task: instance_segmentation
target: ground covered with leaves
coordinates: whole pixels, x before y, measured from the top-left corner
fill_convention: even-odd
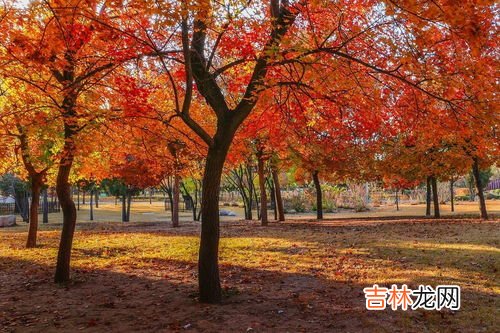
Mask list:
[[[39,235],[39,248],[24,250],[26,227],[0,230],[0,330],[7,332],[74,332],[79,330],[93,332],[173,332],[177,331],[222,332],[421,332],[494,332],[499,326],[498,315],[500,287],[498,270],[500,261],[500,221],[481,222],[477,220],[455,219],[432,220],[363,218],[323,221],[294,221],[262,227],[255,222],[224,222],[222,226],[221,255],[221,273],[224,296],[223,305],[204,305],[197,302],[197,281],[196,268],[199,223],[186,223],[174,230],[166,223],[80,223],[75,235],[72,282],[66,285],[56,285],[52,283],[60,226],[55,225],[45,226]],[[462,308],[458,311],[386,311],[370,312],[366,310],[363,288],[375,284],[387,286],[406,283],[411,289],[421,285],[458,284],[462,289]]]

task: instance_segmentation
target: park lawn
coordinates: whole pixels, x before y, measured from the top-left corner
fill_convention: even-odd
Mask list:
[[[379,219],[378,218],[332,220],[323,222],[298,220],[262,227],[255,222],[223,222],[220,248],[221,276],[225,297],[222,305],[200,305],[196,300],[196,266],[199,224],[187,221],[175,231],[166,222],[136,223],[80,223],[76,233],[72,260],[73,280],[69,285],[59,286],[52,283],[59,233],[52,224],[40,232],[38,249],[23,249],[26,233],[22,228],[0,230],[0,325],[6,332],[99,331],[137,331],[152,332],[191,331],[216,332],[380,332],[494,332],[499,326],[498,316],[500,285],[498,270],[500,261],[500,221],[454,220]],[[421,285],[458,284],[462,289],[462,308],[458,311],[394,311],[367,312],[362,288],[376,284],[385,286],[407,284],[411,289]]]

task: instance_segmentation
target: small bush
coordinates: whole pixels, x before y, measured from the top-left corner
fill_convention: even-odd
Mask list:
[[[284,202],[285,210],[290,211],[294,211],[298,213],[302,213],[307,212],[310,208],[308,210],[308,206],[310,207],[313,205],[308,205],[306,198],[300,195],[294,195],[290,197],[285,199],[284,198]]]
[[[470,200],[470,196],[468,195],[463,195],[459,196],[456,196],[455,199],[457,201],[468,201]]]

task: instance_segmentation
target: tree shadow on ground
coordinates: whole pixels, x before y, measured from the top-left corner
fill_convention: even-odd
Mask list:
[[[0,285],[0,324],[4,332],[74,332],[78,330],[93,332],[174,332],[178,331],[223,332],[371,332],[473,331],[493,329],[494,322],[485,323],[461,321],[462,312],[394,312],[390,310],[379,312],[370,312],[365,309],[365,301],[362,290],[365,286],[353,282],[345,283],[332,281],[313,274],[300,274],[248,268],[234,265],[221,265],[221,272],[225,298],[222,305],[209,305],[199,304],[196,299],[196,265],[192,262],[157,258],[138,263],[122,271],[75,268],[72,282],[63,286],[52,284],[53,267],[9,257],[0,257]],[[462,299],[481,299],[484,295],[465,290]]]

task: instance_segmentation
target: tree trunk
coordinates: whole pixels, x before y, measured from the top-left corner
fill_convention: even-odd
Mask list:
[[[173,193],[172,222],[172,227],[179,227],[179,185],[180,187],[179,181],[179,177],[178,175],[174,175]]]
[[[127,212],[126,210],[127,222],[131,221],[130,220],[131,204],[132,198],[132,194],[133,193],[129,192],[127,194]]]
[[[436,218],[440,218],[439,201],[437,187],[437,180],[435,176],[431,177],[431,183],[433,199],[434,211],[434,217]]]
[[[128,222],[127,217],[127,207],[126,200],[126,196],[125,192],[122,196],[121,201],[122,199],[122,222]]]
[[[431,177],[428,176],[426,180],[426,216],[430,216],[431,214]]]
[[[451,212],[454,212],[454,183],[453,176],[450,181],[450,196]]]
[[[260,198],[260,210],[261,226],[267,226],[268,224],[267,197],[264,170],[264,160],[262,156],[262,152],[257,153],[258,163],[258,176],[259,180]]]
[[[61,283],[69,281],[70,277],[70,263],[72,244],[76,222],[76,208],[74,203],[71,199],[70,189],[70,185],[68,181],[73,160],[73,154],[69,149],[65,149],[66,156],[61,159],[56,182],[56,191],[63,213],[63,223],[56,267],[55,280],[56,283]]]
[[[477,193],[479,198],[480,208],[481,218],[485,220],[489,219],[488,218],[487,210],[485,202],[484,194],[483,189],[483,185],[481,182],[480,174],[479,163],[477,158],[474,158],[473,171],[473,173],[476,185]]]
[[[314,171],[313,174],[313,180],[316,192],[316,199],[317,215],[317,219],[319,220],[323,219],[323,215],[322,196],[321,185],[319,180],[318,171]]]
[[[40,195],[42,183],[35,177],[32,177],[32,181],[31,186],[32,197],[30,209],[30,218],[28,236],[26,246],[28,248],[32,248],[36,247],[37,234],[38,226],[38,212]]]
[[[270,193],[271,205],[274,215],[274,219],[275,221],[278,220],[278,214],[276,202],[276,194],[274,185],[273,181],[268,179],[269,180],[268,185]]]
[[[82,204],[85,205],[86,203],[86,191],[82,191]]]
[[[42,223],[46,224],[49,222],[48,219],[49,208],[48,201],[48,189],[46,188],[43,192],[43,219]]]
[[[219,232],[219,203],[220,185],[224,162],[230,145],[231,139],[226,137],[224,142],[216,143],[209,147],[204,172],[202,187],[201,222],[202,220],[198,268],[199,270],[198,278],[199,282],[200,302],[209,303],[219,303],[221,300],[221,291],[218,262]]]
[[[399,190],[397,189],[396,188],[395,196],[395,200],[397,211],[399,211],[399,199],[398,194]]]
[[[79,212],[80,208],[80,189],[81,188],[77,187],[77,209]]]
[[[89,201],[90,209],[89,208],[90,216],[90,221],[94,221],[93,202],[94,194],[92,189],[90,192],[90,203]]]
[[[283,202],[281,194],[281,189],[280,185],[278,172],[274,169],[273,168],[272,175],[274,183],[275,192],[276,200],[276,204],[278,212],[278,220],[281,221],[285,221],[285,217],[284,213]]]
[[[173,216],[173,208],[174,204],[173,195],[173,191],[172,189],[168,191],[167,192],[169,201],[170,205],[169,205],[171,216]]]

